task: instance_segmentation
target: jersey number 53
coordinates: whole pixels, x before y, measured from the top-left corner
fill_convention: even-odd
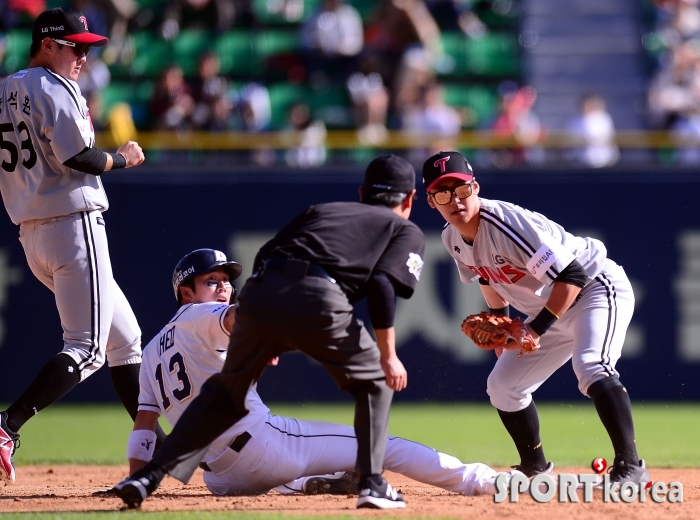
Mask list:
[[[19,159],[19,152],[14,142],[3,139],[6,132],[16,133],[12,123],[2,123],[0,126],[0,149],[7,150],[10,156],[10,161],[2,160],[2,169],[8,172],[14,172],[17,166]],[[21,121],[17,126],[17,133],[21,135],[23,132],[27,137],[20,142],[20,148],[28,153],[28,157],[24,159],[24,152],[23,155],[22,165],[27,169],[31,169],[37,162],[37,154],[34,148],[28,128],[25,121]]]

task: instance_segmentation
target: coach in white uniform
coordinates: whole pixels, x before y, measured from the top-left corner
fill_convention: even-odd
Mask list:
[[[161,413],[174,425],[208,378],[222,369],[226,356],[230,333],[235,319],[234,306],[228,304],[234,292],[231,282],[241,274],[241,265],[228,260],[222,252],[211,249],[199,249],[190,253],[178,262],[173,275],[173,286],[179,307],[173,318],[145,347],[140,379],[139,411],[127,448],[131,473],[143,467],[154,451],[154,428]],[[327,492],[358,493],[346,472],[354,471],[357,453],[357,442],[353,426],[317,421],[310,421],[273,415],[260,399],[254,385],[247,394],[246,407],[250,412],[213,442],[203,458],[204,482],[212,493],[219,495],[266,493],[273,488],[282,493],[298,492],[312,494]],[[422,482],[467,495],[495,494],[496,471],[482,463],[464,464],[454,457],[399,437],[389,437],[383,467]]]
[[[437,209],[447,222],[442,234],[444,245],[454,259],[463,283],[478,281],[490,311],[507,314],[509,304],[528,316],[528,329],[541,348],[520,358],[516,350],[502,351],[488,379],[487,392],[504,425],[514,441],[521,459],[517,468],[528,476],[551,471],[552,465],[546,461],[540,438],[538,414],[531,394],[570,358],[582,393],[590,397],[612,441],[615,457],[611,472],[611,482],[651,482],[644,463],[637,455],[630,400],[615,368],[634,309],[633,290],[623,268],[608,258],[604,244],[598,240],[573,236],[556,223],[539,214],[506,202],[482,199],[471,166],[458,151],[436,153],[423,164],[423,179],[429,206]]]
[[[24,393],[0,416],[0,478],[11,483],[16,477],[11,457],[17,445],[18,431],[29,418],[60,398],[108,361],[115,390],[133,418],[137,414],[138,372],[141,359],[140,330],[132,310],[112,274],[103,214],[109,206],[99,175],[106,171],[139,165],[145,160],[142,150],[136,142],[126,142],[114,155],[95,148],[95,136],[88,108],[77,84],[78,77],[91,46],[103,47],[109,39],[89,32],[86,18],[77,10],[56,8],[41,13],[33,26],[30,67],[10,76],[0,84],[0,178],[0,189],[6,209],[13,223],[20,225],[19,233],[29,266],[36,277],[54,293],[63,331],[63,351],[46,363]]]

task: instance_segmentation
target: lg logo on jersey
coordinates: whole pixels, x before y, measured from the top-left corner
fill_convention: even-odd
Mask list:
[[[525,276],[525,273],[508,264],[496,269],[486,266],[481,267],[471,266],[466,266],[471,270],[484,279],[492,283],[498,283],[513,284]],[[497,257],[503,262],[502,257]]]

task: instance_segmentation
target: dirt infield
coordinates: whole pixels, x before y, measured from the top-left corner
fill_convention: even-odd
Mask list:
[[[285,496],[272,492],[268,495],[248,497],[216,497],[208,493],[203,484],[201,470],[197,471],[189,485],[184,486],[169,477],[154,495],[142,505],[144,511],[213,510],[236,510],[282,512],[300,516],[344,514],[357,516],[438,517],[477,520],[535,518],[578,520],[607,518],[636,520],[681,519],[694,520],[700,518],[700,469],[654,469],[650,471],[653,479],[667,484],[676,480],[683,484],[683,503],[654,503],[647,494],[645,503],[605,503],[598,492],[591,503],[538,503],[528,496],[521,496],[518,503],[495,503],[491,496],[467,497],[422,484],[399,475],[387,473],[387,479],[404,493],[408,507],[401,511],[356,510],[354,496]],[[120,499],[93,495],[110,487],[126,475],[126,466],[20,466],[17,470],[17,483],[0,489],[0,512],[113,511],[122,508]],[[583,468],[561,468],[562,473],[591,472]]]

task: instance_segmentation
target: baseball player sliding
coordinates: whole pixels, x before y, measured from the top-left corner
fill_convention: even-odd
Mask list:
[[[173,426],[208,378],[222,369],[235,317],[235,306],[228,303],[235,291],[230,283],[241,274],[241,265],[228,260],[222,252],[210,249],[199,249],[188,254],[178,262],[173,275],[173,286],[179,307],[173,318],[146,347],[140,374],[141,389],[138,414],[128,442],[127,453],[132,473],[143,467],[153,454],[155,436],[153,429],[162,413]],[[344,472],[354,471],[357,451],[355,432],[352,426],[271,415],[253,386],[247,394],[246,406],[251,412],[215,440],[203,457],[204,480],[209,490],[216,495],[261,494],[273,489],[283,493],[297,492],[315,494],[321,492],[358,493]],[[454,457],[399,437],[389,437],[383,467],[422,482],[467,495],[495,494],[495,471],[484,464],[464,464]]]
[[[103,47],[109,39],[89,32],[85,16],[77,10],[56,8],[41,13],[33,24],[30,67],[11,75],[0,84],[0,190],[11,221],[20,226],[19,237],[32,273],[54,293],[63,331],[63,350],[46,363],[19,398],[0,414],[0,478],[8,482],[16,480],[12,456],[18,444],[18,431],[31,417],[64,395],[108,361],[114,387],[130,414],[135,417],[137,410],[139,364],[141,360],[140,329],[128,302],[113,278],[103,215],[109,205],[100,178],[102,172],[140,165],[145,159],[137,142],[127,142],[112,154],[95,148],[95,136],[88,108],[76,82],[91,47]]]
[[[633,312],[634,298],[631,285],[623,269],[609,258],[604,244],[598,240],[573,236],[556,223],[539,214],[506,202],[479,198],[480,187],[468,162],[459,152],[436,153],[423,164],[423,179],[429,206],[437,210],[447,222],[442,234],[444,244],[455,262],[463,284],[478,280],[490,311],[507,315],[509,303],[526,315],[529,337],[539,348],[520,356],[517,350],[502,350],[488,379],[487,392],[505,427],[513,439],[522,461],[516,467],[528,476],[551,471],[554,466],[546,461],[540,437],[538,417],[532,393],[570,358],[582,393],[590,397],[612,441],[615,455],[610,482],[651,482],[643,461],[638,458],[636,447],[630,400],[615,368]]]

